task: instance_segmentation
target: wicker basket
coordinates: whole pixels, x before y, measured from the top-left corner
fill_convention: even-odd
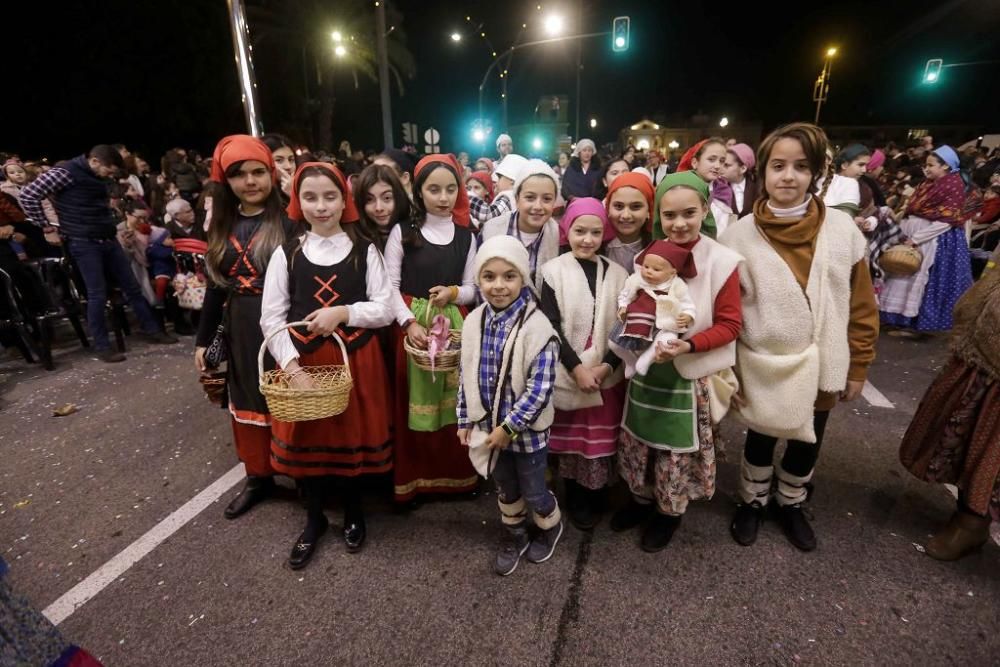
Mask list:
[[[457,370],[460,364],[461,349],[445,349],[438,352],[434,365],[434,371],[448,371]],[[403,337],[403,348],[417,367],[428,372],[432,371],[430,355],[427,350],[418,348],[410,342],[408,336]],[[449,348],[454,342],[460,345],[462,334],[461,329],[449,329]],[[429,305],[425,312],[429,320],[431,309]],[[425,324],[429,329],[430,321]]]
[[[333,337],[343,352],[344,365],[333,365],[302,367],[312,380],[315,387],[307,390],[289,387],[290,375],[279,369],[265,372],[263,366],[267,343],[271,338],[289,328],[297,326],[306,326],[308,322],[301,321],[286,324],[269,333],[260,347],[258,358],[259,388],[267,403],[271,415],[280,421],[293,422],[315,420],[342,414],[347,408],[353,384],[347,350],[339,335],[334,332]]]
[[[904,277],[915,274],[920,268],[923,258],[921,251],[914,247],[904,244],[899,244],[888,249],[882,254],[879,260],[879,265],[888,274]]]

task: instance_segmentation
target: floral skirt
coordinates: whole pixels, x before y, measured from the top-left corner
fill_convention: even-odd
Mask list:
[[[709,499],[714,495],[716,475],[716,446],[721,444],[718,430],[712,423],[709,412],[709,395],[708,384],[705,379],[698,379],[694,384],[699,444],[698,450],[690,453],[678,453],[670,450],[651,447],[624,429],[619,437],[618,458],[619,472],[628,485],[633,494],[655,500],[659,511],[666,514],[683,515],[690,500]]]
[[[984,516],[988,514],[995,520],[1000,520],[1000,382],[979,368],[953,357],[928,389],[901,443],[900,462],[914,475],[923,481],[955,484],[961,490],[963,502],[973,511]]]

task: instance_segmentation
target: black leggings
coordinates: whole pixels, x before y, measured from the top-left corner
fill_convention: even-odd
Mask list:
[[[808,443],[795,440],[789,440],[781,462],[781,468],[787,472],[799,477],[805,477],[812,471],[817,461],[830,411],[814,412],[814,428],[817,439],[817,443]],[[762,434],[749,429],[745,445],[744,456],[748,463],[755,466],[764,467],[773,465],[773,455],[778,438]]]

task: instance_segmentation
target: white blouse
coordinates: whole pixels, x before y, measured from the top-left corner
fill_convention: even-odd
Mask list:
[[[393,288],[393,315],[400,326],[415,318],[403,300],[400,290],[402,263],[404,256],[400,225],[395,225],[391,230],[385,246],[385,259],[389,280]],[[444,218],[427,214],[425,221],[420,228],[420,232],[424,239],[436,245],[447,245],[453,241],[455,234],[455,224],[450,217]],[[474,269],[476,250],[474,238],[470,246],[463,272],[462,283],[459,287],[458,304],[469,305],[475,302],[477,290],[475,283]]]
[[[366,293],[369,300],[346,305],[350,316],[346,326],[373,329],[380,328],[391,324],[393,315],[393,291],[380,253],[374,245],[369,245],[367,255]],[[265,335],[286,324],[290,304],[288,263],[283,249],[280,245],[274,252],[267,269],[264,284],[260,325]],[[327,238],[307,231],[301,250],[308,261],[319,266],[330,266],[343,261],[353,249],[353,243],[344,231]],[[270,339],[268,346],[269,351],[282,368],[300,355],[286,329],[285,332]]]

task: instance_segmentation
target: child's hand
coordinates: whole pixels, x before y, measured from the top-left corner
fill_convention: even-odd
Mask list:
[[[594,374],[593,370],[587,367],[582,364],[578,364],[572,371],[573,377],[579,389],[586,393],[593,393],[599,390],[599,383]]]
[[[460,445],[465,447],[469,447],[469,438],[471,429],[467,428],[462,428],[457,430],[457,434]]]
[[[304,320],[309,322],[308,331],[312,333],[318,333],[322,335],[330,335],[340,326],[347,323],[349,319],[349,309],[345,306],[335,306],[333,307],[320,308],[306,316]]]
[[[306,390],[316,388],[315,382],[310,375],[300,368],[299,371],[292,375],[287,382],[289,388],[294,389],[301,389]]]
[[[679,327],[686,330],[689,327],[694,323],[694,318],[690,315],[686,313],[682,313],[675,318]]]
[[[504,431],[502,427],[498,426],[487,436],[486,444],[489,449],[505,449],[510,444],[511,440],[510,436]]]
[[[451,287],[441,286],[434,286],[429,291],[429,305],[442,309],[450,303],[452,292]]]
[[[196,347],[194,358],[196,369],[200,372],[205,372],[207,369],[207,364],[205,360],[205,354],[207,347]]]
[[[162,244],[167,247],[171,247],[171,248],[175,246],[175,243],[173,239],[169,237],[168,237],[163,240]]]
[[[861,394],[865,384],[865,381],[848,380],[846,388],[840,395],[840,400],[843,402],[848,402],[856,400]]]
[[[745,398],[741,391],[734,393],[731,399],[731,405],[737,409],[741,409],[746,407],[748,403]]]
[[[689,352],[691,348],[690,344],[686,341],[680,340],[671,340],[666,344],[659,342],[654,343],[656,346],[655,363],[663,363],[667,361],[672,360],[681,355]]]
[[[427,330],[421,325],[414,321],[409,324],[406,331],[406,335],[414,346],[420,349],[426,349],[428,344],[427,337]]]
[[[619,321],[624,322],[626,318],[627,309],[624,307],[620,307],[617,314],[618,316]]]
[[[599,365],[593,369],[593,373],[595,380],[599,387],[613,371],[612,367],[606,362]]]

